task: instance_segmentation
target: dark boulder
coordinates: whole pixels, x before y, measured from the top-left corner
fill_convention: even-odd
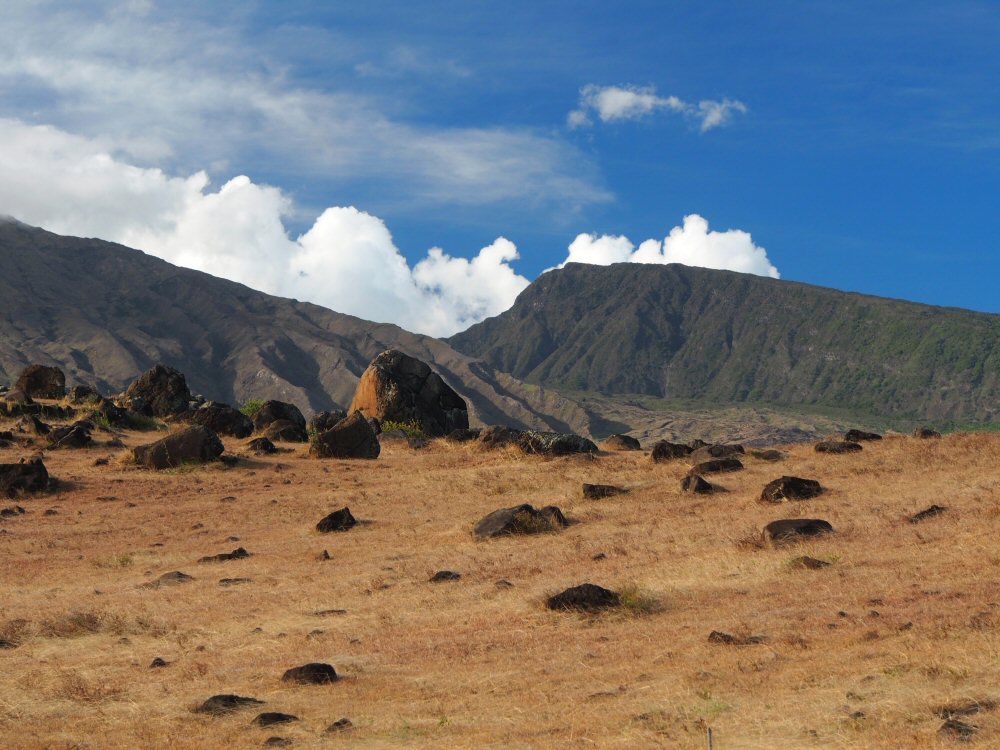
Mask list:
[[[340,410],[324,411],[314,414],[309,420],[307,426],[307,431],[314,434],[324,432],[330,429],[347,416],[346,411]]]
[[[129,428],[131,425],[130,414],[128,410],[117,405],[109,399],[99,399],[96,405],[89,415],[89,418],[99,424],[104,424],[109,427],[122,428]]]
[[[427,436],[444,436],[456,429],[469,428],[467,403],[436,373],[425,363],[396,350],[388,350],[376,356],[362,375],[347,413],[361,412],[370,417],[401,423],[416,422]]]
[[[788,500],[804,500],[813,498],[821,494],[823,490],[819,481],[790,476],[783,476],[770,482],[763,488],[760,498],[763,502],[779,503]]]
[[[687,444],[691,451],[710,445],[709,443],[701,439],[693,439]]]
[[[203,557],[198,560],[199,563],[205,563],[220,562],[247,558],[251,556],[249,552],[244,547],[240,547],[228,553],[222,553],[215,555]]]
[[[769,523],[764,529],[763,534],[765,539],[775,542],[794,541],[833,532],[833,527],[829,522],[819,519],[784,519]]]
[[[68,401],[75,404],[80,404],[99,401],[101,397],[98,391],[94,387],[87,385],[76,385],[67,390]]]
[[[576,434],[532,431],[523,431],[517,440],[517,446],[525,453],[531,455],[558,456],[585,453],[597,453],[597,446],[591,441]]]
[[[30,461],[14,464],[0,464],[0,494],[9,498],[13,498],[19,494],[44,491],[48,488],[49,480],[49,475],[41,459],[35,459]]]
[[[328,733],[342,732],[352,728],[353,724],[349,718],[341,718],[328,726],[325,731]]]
[[[298,425],[304,433],[308,424],[298,407],[290,403],[273,400],[268,400],[263,403],[253,416],[253,423],[255,431],[262,431],[273,422],[282,421],[289,421]]]
[[[582,483],[582,494],[585,499],[599,499],[627,493],[630,491],[626,488],[611,485]]]
[[[315,436],[310,446],[309,455],[320,458],[350,458],[375,459],[380,455],[381,447],[377,436],[361,412],[355,413],[336,424],[333,428]]]
[[[265,437],[259,437],[248,442],[246,448],[259,455],[266,454],[272,454],[277,453],[277,448],[271,440]]]
[[[713,444],[700,447],[692,451],[688,457],[689,463],[696,464],[719,458],[726,458],[744,454],[745,451],[742,445],[734,444]]]
[[[506,535],[550,532],[568,526],[568,521],[557,506],[546,506],[539,510],[527,503],[517,506],[497,510],[482,518],[475,526],[473,532],[476,538],[483,539]]]
[[[766,449],[762,450],[757,450],[751,451],[750,455],[757,459],[770,462],[773,462],[781,460],[785,458],[785,454],[780,451],[773,449]]]
[[[687,474],[681,481],[681,490],[685,492],[697,494],[709,494],[715,492],[717,488],[715,487],[698,474]]]
[[[251,419],[237,409],[227,404],[213,401],[208,401],[197,409],[184,414],[183,419],[191,423],[204,426],[220,435],[227,435],[237,438],[245,438],[252,434],[254,428]]]
[[[205,426],[195,425],[181,430],[153,443],[139,446],[132,450],[133,457],[138,465],[146,468],[158,470],[177,467],[186,463],[203,463],[216,460],[223,454],[224,447],[217,435]]]
[[[459,428],[451,431],[446,437],[446,441],[454,443],[460,443],[471,442],[479,439],[482,433],[482,429],[478,428]]]
[[[855,442],[823,441],[815,444],[814,448],[816,452],[825,453],[841,454],[861,451],[864,448],[858,443]]]
[[[263,431],[263,437],[273,441],[286,442],[296,442],[301,443],[308,442],[309,436],[306,430],[294,421],[281,419],[273,421],[266,426]]]
[[[357,521],[351,513],[348,506],[331,513],[322,519],[316,526],[317,531],[325,533],[348,530],[356,525]]]
[[[142,585],[143,588],[157,589],[163,587],[179,585],[193,581],[194,577],[180,571],[173,571],[163,574],[154,580]]]
[[[641,444],[637,439],[631,436],[622,434],[613,434],[604,440],[601,444],[602,449],[608,451],[634,451],[641,450]]]
[[[744,467],[741,461],[735,458],[718,458],[699,463],[693,466],[688,473],[701,475],[701,474],[730,472],[742,470]]]
[[[453,571],[446,570],[442,570],[437,572],[428,580],[431,582],[441,582],[456,581],[461,579],[461,574]]]
[[[915,514],[909,518],[909,523],[919,523],[930,518],[937,516],[945,512],[948,508],[934,504],[927,508]]]
[[[654,463],[664,462],[681,458],[685,458],[693,451],[690,447],[686,445],[674,443],[664,440],[654,444],[651,453],[651,458]]]
[[[547,599],[546,605],[549,609],[558,610],[574,610],[592,612],[618,607],[621,605],[621,597],[617,592],[589,583],[585,583],[565,590]]]
[[[921,427],[914,430],[913,437],[921,439],[932,439],[941,437],[941,433],[926,427]]]
[[[253,698],[240,696],[232,694],[222,694],[213,696],[202,703],[199,707],[195,709],[195,713],[204,713],[217,716],[233,713],[242,709],[264,704],[266,702]]]
[[[286,671],[281,678],[283,682],[291,682],[299,684],[331,684],[339,679],[334,669],[331,665],[322,663],[309,663],[302,666],[293,668]]]
[[[164,418],[178,415],[188,410],[192,395],[187,385],[185,377],[182,373],[175,369],[159,363],[141,375],[128,386],[119,404],[129,410],[148,416]]]
[[[266,727],[274,725],[299,721],[298,717],[292,715],[279,712],[265,712],[260,714],[253,720],[252,724],[262,727]]]
[[[845,434],[843,439],[847,442],[852,442],[875,441],[882,439],[882,435],[876,433],[868,432],[856,429],[850,429]]]
[[[90,431],[87,427],[82,424],[75,424],[75,425],[56,428],[52,429],[47,437],[50,448],[83,448],[91,446],[94,442],[91,436]]]
[[[516,444],[523,431],[505,426],[497,425],[484,428],[480,433],[479,440],[484,447],[492,449],[500,448]]]
[[[65,375],[59,368],[36,364],[30,364],[22,371],[14,386],[14,390],[21,390],[32,398],[55,399],[62,399],[66,396],[65,381]]]
[[[35,436],[43,436],[48,435],[51,430],[51,426],[43,422],[37,417],[33,415],[24,415],[14,424],[14,429],[18,432]]]

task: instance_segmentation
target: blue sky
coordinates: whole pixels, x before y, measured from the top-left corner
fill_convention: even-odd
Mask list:
[[[672,260],[734,268],[847,290],[999,312],[996,202],[1000,144],[999,4],[982,2],[722,2],[384,3],[252,2],[230,3],[157,2],[49,3],[12,0],[0,23],[6,41],[0,59],[0,212],[65,233],[94,235],[136,246],[176,262],[365,317],[444,334],[504,308],[529,279],[567,260]],[[662,241],[677,227],[674,243],[633,253],[646,240]],[[720,123],[705,119],[726,103]]]

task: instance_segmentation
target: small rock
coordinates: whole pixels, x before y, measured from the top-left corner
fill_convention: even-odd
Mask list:
[[[5,639],[0,639],[0,650],[8,650],[16,648],[18,646],[15,642]]]
[[[881,435],[876,433],[863,431],[856,429],[849,429],[844,436],[844,440],[848,442],[877,441],[882,439]]]
[[[786,542],[793,541],[807,537],[811,537],[833,532],[833,527],[829,522],[819,519],[786,519],[768,523],[763,532],[765,540],[776,542]]]
[[[219,694],[211,697],[194,710],[198,713],[206,713],[212,715],[225,715],[243,709],[257,705],[262,705],[264,701],[249,697],[245,697],[232,694]]]
[[[296,716],[289,714],[278,712],[264,712],[255,717],[252,723],[257,726],[264,727],[280,724],[294,722],[300,720]]]
[[[961,741],[969,741],[979,730],[978,726],[958,720],[959,719],[950,718],[945,721],[938,730],[941,735]]]
[[[267,455],[277,453],[278,449],[271,440],[266,437],[260,437],[249,441],[246,445],[246,448],[252,452],[259,455]]]
[[[815,558],[808,556],[800,556],[790,561],[791,565],[795,567],[801,567],[814,570],[830,567],[831,563]]]
[[[235,578],[224,578],[219,580],[218,585],[224,587],[244,584],[252,582],[252,579],[244,577],[237,577]]]
[[[607,559],[607,557],[606,553],[601,552],[594,555],[592,558],[593,561],[601,561]]]
[[[293,668],[286,671],[281,678],[283,682],[292,682],[300,684],[325,684],[332,683],[339,679],[334,669],[331,665],[322,663],[309,663],[302,666]]]
[[[673,443],[664,440],[654,444],[651,453],[651,459],[653,463],[659,463],[681,458],[687,457],[693,450],[687,445]]]
[[[341,718],[330,725],[326,728],[325,732],[340,732],[345,731],[351,728],[354,724],[348,718]]]
[[[207,563],[227,561],[247,558],[251,556],[249,552],[244,547],[240,547],[228,553],[222,553],[215,555],[202,557],[197,561],[200,563]]]
[[[337,531],[346,531],[355,526],[357,521],[350,512],[349,508],[345,506],[344,508],[333,512],[322,519],[315,527],[319,532],[326,533]]]
[[[700,475],[710,473],[718,473],[738,471],[744,468],[743,464],[739,459],[729,457],[723,458],[713,459],[696,464],[687,472],[692,475]]]
[[[941,506],[935,504],[915,514],[908,519],[910,523],[915,524],[944,513],[948,508]]]
[[[754,450],[750,452],[751,456],[760,460],[772,462],[778,461],[785,458],[785,454],[780,451],[773,449],[767,449],[765,450]]]
[[[613,434],[604,440],[600,446],[603,450],[610,451],[634,451],[641,450],[641,444],[636,438],[622,434]]]
[[[621,599],[618,593],[590,583],[585,583],[568,589],[547,599],[546,605],[549,609],[558,610],[575,610],[593,612],[621,606]]]
[[[862,446],[858,443],[854,442],[823,441],[815,444],[814,448],[815,452],[838,454],[857,452],[862,450]]]
[[[169,662],[159,657],[155,657],[152,661],[149,666],[150,669],[161,668],[168,666],[170,662]]]
[[[914,430],[913,437],[921,439],[932,439],[941,437],[941,433],[926,427],[921,427]]]
[[[770,482],[763,488],[760,498],[762,502],[780,503],[786,500],[804,500],[816,497],[822,493],[823,489],[818,481],[791,476],[783,476]]]
[[[582,494],[585,499],[600,499],[617,495],[624,494],[630,491],[626,488],[611,485],[582,483]]]
[[[195,579],[191,576],[179,571],[173,571],[164,574],[155,580],[143,585],[144,588],[159,588],[165,586],[177,585],[189,582]]]
[[[442,570],[436,572],[429,580],[433,582],[457,581],[461,578],[461,574],[450,570]]]
[[[507,535],[543,533],[553,531],[568,526],[568,521],[557,506],[547,506],[537,510],[527,503],[517,506],[496,510],[483,518],[475,525],[473,533],[476,538],[483,539]]]
[[[262,745],[266,747],[285,747],[290,746],[294,743],[290,738],[286,738],[278,736],[271,736]]]
[[[698,474],[687,474],[681,481],[681,490],[685,492],[699,494],[709,494],[715,491],[715,487]]]

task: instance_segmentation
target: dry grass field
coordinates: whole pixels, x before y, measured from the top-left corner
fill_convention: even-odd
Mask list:
[[[777,464],[748,458],[745,471],[715,477],[728,492],[705,497],[680,493],[685,462],[653,465],[645,452],[547,460],[437,441],[422,450],[387,443],[378,461],[313,461],[299,445],[278,456],[158,473],[136,469],[117,458],[100,467],[94,460],[117,452],[107,447],[47,452],[44,462],[60,486],[48,494],[0,502],[0,507],[23,506],[28,513],[0,520],[0,637],[17,645],[0,652],[0,748],[258,748],[275,735],[300,748],[705,748],[709,726],[717,749],[1000,747],[1000,710],[985,710],[999,697],[1000,435],[954,434],[935,441],[892,436],[853,455],[817,455],[809,445],[788,446]],[[559,505],[573,523],[561,532],[474,542],[470,528],[486,512],[524,502]],[[627,592],[627,608],[596,616],[548,611],[545,597],[584,581]],[[825,518],[837,533],[806,543],[774,549],[757,543],[763,524],[787,516]],[[763,484],[785,473],[819,480],[828,491],[814,500],[765,506],[756,501]],[[942,706],[977,700],[984,710],[961,719],[979,728],[967,743],[939,733]],[[291,686],[279,680],[285,669],[314,661],[332,663],[343,679],[327,686]],[[191,712],[218,692],[256,697],[267,704],[220,718]],[[319,534],[314,527],[320,518],[346,504],[362,523],[346,533]],[[592,501],[581,498],[582,481],[630,485],[630,494]],[[294,713],[301,721],[263,729],[250,725],[259,710]],[[712,630],[767,637],[763,643],[743,646],[708,642]],[[177,569],[195,577],[191,582],[159,589],[140,585]],[[199,564],[199,558],[243,546],[253,555],[244,560]],[[914,525],[906,517],[936,502],[948,512]],[[833,563],[816,571],[792,565],[801,554]],[[459,581],[431,583],[429,577],[441,568],[460,572]],[[15,462],[33,449],[0,449],[0,462]],[[155,438],[151,433],[127,433],[129,447]],[[345,732],[324,731],[342,716],[354,724]],[[219,586],[222,578],[250,578],[240,585]],[[240,455],[242,441],[226,440],[229,451]],[[170,664],[151,670],[155,656]]]

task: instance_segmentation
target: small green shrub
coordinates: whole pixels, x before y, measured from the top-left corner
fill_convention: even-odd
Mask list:
[[[627,584],[619,589],[618,592],[622,608],[635,614],[651,614],[662,610],[662,605],[660,601],[649,593],[643,590],[636,584]]]
[[[161,429],[161,425],[155,418],[129,411],[125,416],[125,420],[129,428],[138,431],[152,431]]]
[[[261,409],[265,402],[261,399],[249,399],[242,404],[239,410],[245,415],[251,419],[253,419],[259,410]]]
[[[417,420],[412,420],[405,422],[400,422],[389,420],[385,420],[381,422],[381,428],[383,432],[387,432],[395,430],[399,430],[405,433],[408,438],[415,438],[424,439],[428,437]]]

